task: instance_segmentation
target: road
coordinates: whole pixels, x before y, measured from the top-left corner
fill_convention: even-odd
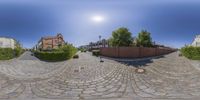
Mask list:
[[[39,60],[39,59],[32,55],[33,54],[29,51],[27,51],[21,55],[18,59],[21,60]]]

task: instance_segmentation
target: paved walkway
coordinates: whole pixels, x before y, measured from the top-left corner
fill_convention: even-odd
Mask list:
[[[138,62],[128,61],[119,62],[111,60],[104,59],[104,63],[100,63],[98,58],[86,53],[79,53],[80,58],[67,61],[63,62],[51,63],[44,62],[37,60],[24,60],[21,58],[8,61],[0,61],[0,99],[3,100],[71,100],[138,100],[158,100],[162,99],[167,100],[175,100],[179,99],[192,100],[199,100],[200,96],[200,70],[197,69],[199,65],[188,60],[182,57],[178,57],[178,53],[173,53],[165,56],[161,58],[152,59],[147,61],[136,61]],[[139,74],[135,72],[136,67],[142,67],[147,71],[143,74]]]
[[[21,60],[40,60],[34,56],[33,55],[30,51],[27,51],[21,55],[18,59]]]

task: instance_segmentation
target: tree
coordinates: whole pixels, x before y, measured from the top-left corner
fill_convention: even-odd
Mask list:
[[[131,31],[130,33],[129,30],[126,28],[122,27],[112,32],[112,36],[109,40],[109,44],[112,46],[116,47],[123,46],[129,46],[133,43],[132,40],[133,40],[131,35]]]
[[[17,57],[21,55],[24,51],[22,47],[22,46],[19,41],[15,41],[15,45],[14,52],[16,57],[17,55]]]
[[[152,34],[146,31],[147,30],[142,30],[138,35],[137,42],[137,46],[150,47],[152,47],[152,39],[150,35]]]

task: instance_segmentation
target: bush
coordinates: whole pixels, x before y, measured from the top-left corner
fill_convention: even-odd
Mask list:
[[[98,57],[100,55],[100,51],[98,50],[93,50],[92,52],[92,56],[93,55]]]
[[[15,56],[18,57],[23,53],[24,53],[24,50],[22,48],[18,47],[14,49]]]
[[[42,60],[47,61],[61,61],[69,59],[68,58],[67,55],[68,57],[67,53],[61,52],[42,52],[44,51],[40,52],[36,51],[38,52],[35,52],[35,56]]]
[[[47,61],[63,61],[71,58],[76,54],[77,50],[76,48],[71,45],[66,45],[62,47],[61,48],[50,51],[37,51],[34,53],[36,57],[42,60]]]
[[[183,47],[180,51],[181,51],[182,55],[190,59],[195,60],[200,60],[200,47],[196,47],[188,46],[187,47]]]
[[[81,48],[81,52],[86,52],[88,50],[82,49]]]
[[[13,49],[9,48],[0,48],[0,60],[8,60],[14,58],[15,56]]]
[[[73,57],[74,59],[78,59],[79,57],[79,55],[74,55]]]

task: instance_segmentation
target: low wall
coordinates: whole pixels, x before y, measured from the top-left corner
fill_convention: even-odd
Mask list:
[[[101,55],[110,57],[125,58],[136,58],[149,57],[162,55],[174,52],[175,51],[176,51],[175,49],[167,48],[154,48],[138,47],[108,47],[104,48],[100,48],[100,51]]]

